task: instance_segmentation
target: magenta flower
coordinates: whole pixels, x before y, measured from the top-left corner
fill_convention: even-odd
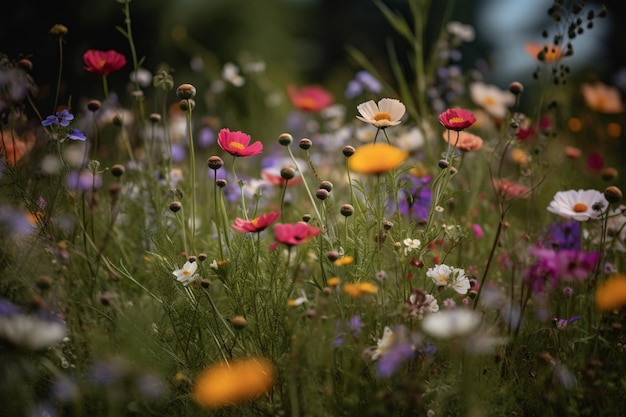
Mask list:
[[[247,134],[239,131],[231,132],[229,129],[225,128],[220,130],[218,137],[218,145],[225,151],[234,156],[240,157],[257,155],[261,153],[263,149],[263,146],[261,142],[257,141],[250,145],[251,137]]]
[[[573,249],[568,249],[556,250],[537,247],[530,248],[530,254],[536,258],[536,262],[524,273],[524,284],[532,288],[536,293],[542,293],[546,291],[546,286],[557,288],[563,282],[570,282],[574,281],[579,282],[584,281],[595,269],[600,257],[600,252],[595,252],[589,253]]]
[[[476,118],[473,113],[467,110],[456,108],[448,109],[443,112],[439,115],[439,120],[441,124],[445,127],[450,130],[460,131],[465,129],[469,127],[476,122]]]
[[[263,214],[249,221],[239,218],[235,218],[235,224],[231,225],[232,228],[237,231],[243,233],[257,233],[262,231],[276,221],[281,214],[281,212],[271,212]]]
[[[274,250],[281,243],[290,247],[302,244],[321,233],[321,229],[315,228],[304,222],[298,222],[294,224],[282,224],[280,223],[275,226],[274,233],[276,241],[270,245],[270,250]]]
[[[116,51],[112,50],[107,51],[95,50],[90,49],[85,52],[83,56],[83,60],[85,64],[84,70],[100,75],[108,75],[112,72],[117,71],[126,65],[126,60],[125,56]]]

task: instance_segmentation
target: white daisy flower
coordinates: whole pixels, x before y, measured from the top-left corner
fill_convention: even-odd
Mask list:
[[[404,104],[397,99],[383,98],[377,104],[372,100],[360,104],[356,107],[360,114],[357,118],[362,121],[370,124],[380,129],[382,129],[400,124],[403,117],[406,111]]]
[[[451,267],[444,264],[440,264],[428,269],[426,273],[427,276],[432,279],[435,284],[440,287],[446,287],[453,288],[458,294],[466,294],[470,288],[469,278],[465,275],[465,271],[463,269]]]
[[[481,322],[481,314],[473,310],[465,309],[453,309],[440,311],[434,314],[430,314],[424,317],[422,321],[422,327],[423,331],[431,336],[438,338],[445,339],[470,335],[477,329]]]
[[[376,360],[384,355],[394,343],[396,339],[394,332],[387,325],[384,329],[384,331],[382,339],[378,339],[377,347],[371,356],[372,360]]]
[[[405,245],[404,251],[404,255],[407,256],[411,251],[416,250],[421,246],[421,242],[417,239],[416,239],[407,238],[403,240],[403,244]]]
[[[14,346],[24,349],[36,351],[61,342],[67,336],[67,330],[65,324],[54,317],[46,317],[43,315],[25,314],[17,307],[5,300],[0,300],[0,339],[8,342]]]
[[[173,275],[176,277],[177,281],[181,282],[185,286],[197,279],[199,277],[196,273],[197,267],[198,267],[197,262],[191,262],[187,261],[181,269],[173,271]]]
[[[474,28],[470,25],[464,24],[460,22],[456,21],[451,21],[447,23],[446,28],[449,33],[457,37],[461,40],[465,42],[472,42],[475,38],[475,32]]]
[[[591,219],[596,219],[600,218],[602,214],[608,206],[608,202],[601,191],[593,190],[569,190],[557,192],[547,208],[548,211],[568,219],[572,219],[578,221],[587,221]]]
[[[394,141],[397,147],[408,152],[413,152],[417,151],[423,147],[425,142],[424,135],[420,129],[416,127],[412,127],[407,129],[402,132],[396,137]]]
[[[486,84],[482,82],[475,82],[469,85],[471,99],[476,104],[480,106],[493,117],[499,119],[503,119],[506,115],[510,106],[514,105],[516,99],[514,94],[507,90],[502,90],[494,85]]]
[[[240,87],[244,85],[245,81],[243,77],[239,75],[239,67],[232,62],[228,62],[224,64],[222,71],[222,78],[230,83],[236,87]]]

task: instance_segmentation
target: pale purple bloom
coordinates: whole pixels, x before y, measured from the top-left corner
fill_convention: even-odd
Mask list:
[[[67,127],[71,122],[74,118],[74,115],[70,113],[67,109],[62,109],[64,110],[58,112],[54,115],[47,116],[42,122],[42,125],[46,127],[57,124],[63,127]]]
[[[99,189],[102,185],[103,180],[101,174],[94,174],[90,171],[86,170],[79,171],[81,172],[72,171],[68,174],[67,179],[67,184],[68,188],[73,190],[90,191],[93,189]]]
[[[68,138],[72,140],[85,141],[87,138],[84,133],[83,133],[79,130],[75,128],[73,128],[67,135]]]
[[[401,341],[393,345],[387,350],[383,356],[381,356],[376,365],[376,370],[379,376],[386,378],[392,376],[403,363],[413,357],[415,353],[415,351],[412,345],[406,341]]]

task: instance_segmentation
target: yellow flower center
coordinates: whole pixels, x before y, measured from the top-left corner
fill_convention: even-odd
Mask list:
[[[99,68],[103,68],[105,66],[106,62],[105,60],[102,60],[98,62],[98,66]]]
[[[230,144],[229,142],[229,147],[232,148],[239,150],[243,150],[245,147],[244,145],[238,142],[231,142]]]
[[[586,212],[588,208],[584,203],[576,203],[572,208],[574,212],[579,213]]]
[[[444,283],[447,281],[446,276],[443,274],[439,274],[438,279],[439,282]]]
[[[461,123],[465,121],[463,118],[459,117],[453,117],[449,119],[450,124],[451,123]]]
[[[255,219],[251,220],[251,225],[256,228],[258,226],[259,218],[253,218]]]
[[[183,275],[189,275],[190,273],[190,271],[188,270],[184,270],[182,271]]]
[[[496,104],[496,100],[492,97],[490,96],[488,96],[484,98],[484,105],[488,106],[486,107],[492,106]]]
[[[386,120],[391,121],[392,119],[390,114],[386,112],[378,112],[378,113],[373,116],[375,117],[373,117],[375,121]]]
[[[301,97],[297,99],[297,106],[304,110],[308,110],[312,111],[316,109],[318,105],[316,100],[310,97]]]

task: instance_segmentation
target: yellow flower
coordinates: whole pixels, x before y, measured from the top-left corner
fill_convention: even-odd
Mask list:
[[[339,266],[343,266],[351,264],[353,261],[353,257],[351,256],[344,256],[340,258],[339,258],[334,261],[334,265]]]
[[[360,295],[367,294],[376,294],[379,288],[374,284],[366,282],[361,283],[348,283],[344,284],[342,288],[344,292],[349,296],[353,298],[358,298],[362,296]]]
[[[328,279],[328,286],[332,287],[336,287],[339,285],[340,281],[341,280],[337,277],[332,277]]]
[[[356,172],[368,174],[379,174],[384,173],[399,167],[408,157],[408,152],[402,150],[392,145],[380,143],[374,143],[359,147],[349,160],[349,168]]]
[[[598,310],[607,311],[618,309],[626,304],[626,275],[618,274],[616,275],[612,275],[609,279],[598,286],[595,292],[595,303]]]
[[[223,361],[212,365],[200,373],[195,382],[192,394],[195,401],[202,406],[214,408],[238,404],[259,398],[270,389],[274,381],[274,368],[269,360],[259,357],[248,357],[236,359],[230,362]]]

